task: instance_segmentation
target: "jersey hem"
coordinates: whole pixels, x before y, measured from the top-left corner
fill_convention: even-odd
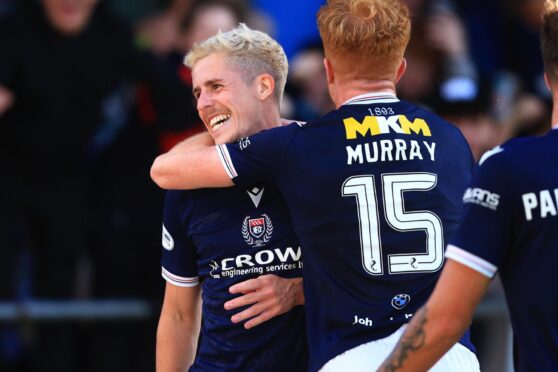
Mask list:
[[[460,263],[470,268],[491,279],[494,277],[497,271],[497,267],[491,263],[479,257],[456,246],[450,244],[447,248],[445,255],[445,257],[451,259]]]

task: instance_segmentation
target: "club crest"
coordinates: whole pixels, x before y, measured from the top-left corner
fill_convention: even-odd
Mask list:
[[[242,234],[247,244],[252,246],[259,247],[265,245],[271,238],[273,230],[273,226],[271,220],[267,214],[263,214],[260,218],[251,218],[251,216],[247,216],[244,220],[242,226]]]

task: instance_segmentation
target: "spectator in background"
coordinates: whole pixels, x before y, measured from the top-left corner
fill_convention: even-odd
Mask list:
[[[151,251],[157,257],[158,232],[154,232],[152,242],[141,233],[148,233],[137,226],[130,228],[136,239],[115,235],[114,215],[107,216],[110,191],[127,186],[121,180],[137,180],[138,172],[145,178],[120,195],[135,197],[136,213],[147,218],[151,215],[158,221],[160,211],[155,188],[141,189],[138,185],[148,185],[148,160],[154,156],[156,149],[150,146],[146,133],[128,127],[129,93],[135,82],[146,81],[152,91],[159,112],[158,123],[187,122],[187,113],[181,104],[191,93],[180,82],[174,71],[167,71],[150,56],[135,49],[132,36],[125,26],[107,12],[105,4],[94,0],[43,0],[39,2],[18,2],[16,11],[0,21],[0,109],[0,163],[5,175],[0,186],[0,243],[8,252],[3,252],[1,272],[2,297],[65,299],[87,296],[93,290],[96,295],[125,294],[132,284],[139,293],[157,293],[158,273],[154,266],[151,278],[145,274],[151,258],[141,259]],[[99,370],[122,370],[124,363],[137,363],[135,369],[147,368],[152,353],[131,351],[133,340],[113,344],[118,338],[98,336],[99,356],[84,356],[80,350],[75,327],[60,325],[37,326],[30,368],[63,371],[88,370],[81,364],[89,364]],[[31,251],[31,275],[15,281],[21,251]],[[113,146],[116,142],[118,146],[129,146],[146,159],[122,158]],[[87,267],[91,267],[93,256],[94,285],[91,289]],[[122,165],[120,169],[106,169],[101,165]],[[123,219],[136,216],[129,209]],[[27,283],[29,290],[17,290]],[[147,342],[143,350],[151,348]]]
[[[296,118],[297,120],[308,121],[324,115],[335,108],[329,95],[324,65],[323,62],[325,56],[321,45],[310,45],[294,55],[290,65],[289,81],[290,83],[287,88],[289,94],[284,99],[283,105],[281,109],[284,117]]]

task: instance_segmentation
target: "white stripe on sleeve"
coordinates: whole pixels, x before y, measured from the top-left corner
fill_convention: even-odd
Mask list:
[[[174,285],[181,287],[193,287],[199,285],[199,277],[183,277],[175,275],[170,272],[163,267],[162,268],[162,277],[168,282]]]
[[[448,245],[445,255],[445,257],[456,261],[484,275],[489,278],[493,278],[497,271],[497,267],[491,263],[460,248],[453,245]]]
[[[225,143],[222,145],[215,146],[219,157],[224,168],[228,175],[231,179],[237,177],[237,173],[231,160],[229,152]]]

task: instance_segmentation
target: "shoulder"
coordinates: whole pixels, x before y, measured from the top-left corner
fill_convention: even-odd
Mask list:
[[[544,142],[544,137],[522,137],[520,138],[513,138],[494,148],[484,153],[479,161],[479,167],[485,167],[504,166],[509,163],[513,164],[516,160],[523,159],[531,155],[530,153],[537,149]]]

